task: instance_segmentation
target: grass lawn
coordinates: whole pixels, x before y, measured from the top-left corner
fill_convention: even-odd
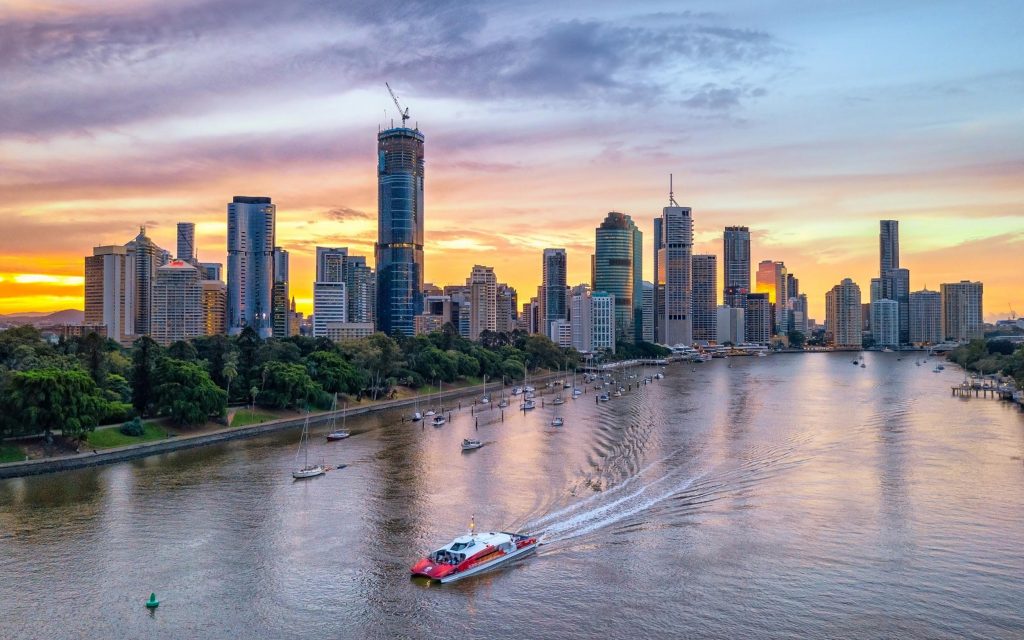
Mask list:
[[[253,411],[249,409],[240,409],[233,415],[230,426],[233,427],[239,427],[260,424],[276,418],[274,415],[257,411]]]
[[[167,438],[167,431],[162,427],[151,422],[144,422],[144,434],[140,436],[127,436],[121,433],[117,427],[94,431],[88,434],[87,443],[96,449],[116,447]]]
[[[25,458],[25,453],[17,446],[0,444],[0,463],[23,461]]]

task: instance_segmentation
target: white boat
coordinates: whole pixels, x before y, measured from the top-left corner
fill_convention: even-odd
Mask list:
[[[521,406],[521,410],[525,411],[534,409],[536,405],[534,399],[526,399]]]
[[[509,402],[507,399],[503,398],[499,401],[498,407],[499,405],[499,408],[505,408],[509,406]]]
[[[558,416],[555,416],[551,421],[551,426],[556,427],[560,427],[564,425],[564,421],[562,417]]]
[[[479,402],[481,403],[479,404],[489,404],[491,401],[489,395],[484,395],[486,396],[481,397]]]
[[[442,414],[436,414],[431,422],[434,427],[438,427],[443,426],[446,422],[446,417]]]
[[[529,385],[525,387],[525,392],[529,393],[533,393],[537,390],[532,386],[529,386]]]
[[[472,439],[463,439],[461,446],[462,451],[467,451],[481,448],[483,444],[480,440]]]
[[[552,400],[552,404],[555,405],[562,405],[566,402],[565,401],[561,396],[558,396]]]
[[[583,394],[583,391],[578,388],[574,388],[572,392],[572,397],[577,397]]]
[[[767,353],[763,351],[758,351],[757,353],[757,357],[766,357],[767,355]]]
[[[302,465],[292,471],[292,477],[295,479],[305,479],[315,477],[325,473],[325,469],[323,464],[310,464],[308,459],[309,437],[309,414],[307,413],[300,438],[299,450],[296,453],[296,462],[301,455],[302,461]]]
[[[609,397],[608,393],[605,392],[598,395],[598,400],[602,402],[605,402],[609,401]]]
[[[523,389],[521,387],[517,386],[512,388],[512,395],[517,396],[522,394],[523,393]]]
[[[423,418],[423,414],[417,411],[412,414],[411,418],[413,422],[421,421]]]
[[[423,416],[427,417],[431,417],[435,415],[435,411],[431,409],[429,409],[425,412],[424,412]]]
[[[615,390],[612,395],[615,397],[620,397],[623,395],[621,391],[619,390]]]
[[[332,416],[332,422],[331,429],[326,436],[327,441],[336,441],[348,438],[351,434],[345,427],[345,423],[347,419],[347,404],[345,407],[345,413],[343,416],[343,424],[341,429],[335,429],[336,417],[336,411]],[[337,395],[335,393],[334,402],[334,407],[336,410]]]
[[[456,538],[449,543],[420,559],[411,569],[412,576],[420,576],[443,583],[448,583],[485,572],[507,564],[536,550],[539,544],[538,538],[516,533],[502,532],[490,532],[477,534],[472,524],[470,534]]]

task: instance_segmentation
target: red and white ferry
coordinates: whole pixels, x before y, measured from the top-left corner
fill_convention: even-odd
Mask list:
[[[537,538],[521,534],[505,532],[495,532],[475,533],[475,524],[471,524],[470,534],[456,538],[451,542],[422,558],[410,569],[413,576],[423,576],[444,583],[449,583],[496,568],[511,562],[536,550],[539,543]]]

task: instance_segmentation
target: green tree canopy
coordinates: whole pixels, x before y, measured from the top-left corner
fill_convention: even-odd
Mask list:
[[[108,401],[89,375],[82,370],[49,368],[37,370],[12,373],[0,402],[4,430],[7,435],[28,434],[42,432],[49,436],[56,430],[60,430],[65,437],[79,438],[109,416],[127,407]]]
[[[200,364],[163,357],[156,363],[154,379],[154,394],[155,404],[158,414],[170,417],[173,422],[180,426],[191,426],[206,423],[211,417],[223,418],[226,412],[227,393],[214,384],[206,370]]]

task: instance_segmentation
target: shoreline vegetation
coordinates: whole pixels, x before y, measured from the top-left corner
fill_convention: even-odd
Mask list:
[[[533,377],[544,371],[568,371],[580,365],[580,355],[536,334],[484,332],[478,342],[469,341],[448,325],[436,333],[410,337],[377,335],[336,343],[323,338],[295,337],[262,340],[249,328],[237,336],[208,336],[174,343],[165,348],[144,336],[128,348],[94,334],[50,344],[32,326],[16,327],[0,334],[0,463],[71,457],[174,439],[184,439],[286,421],[306,411],[321,415],[332,407],[355,409],[408,402],[442,388],[447,392],[466,392],[484,382],[520,381],[528,370]],[[616,360],[639,353],[658,357],[668,351],[647,343],[629,346]]]

